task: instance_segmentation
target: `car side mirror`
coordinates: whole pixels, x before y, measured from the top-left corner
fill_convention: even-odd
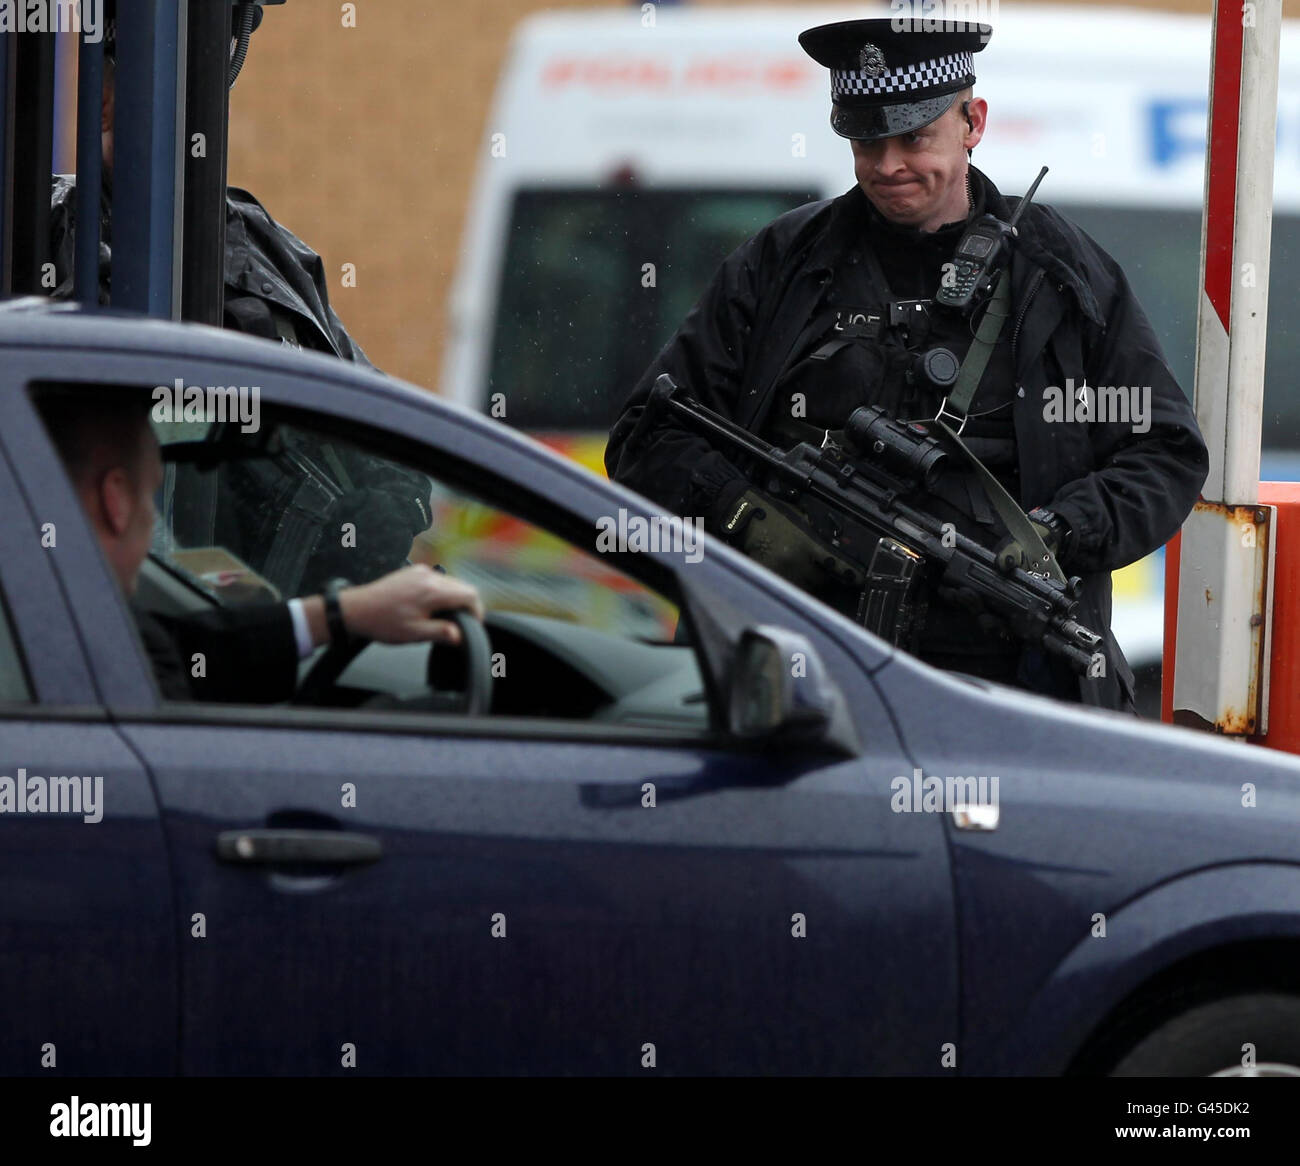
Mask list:
[[[735,737],[768,740],[782,744],[826,744],[855,755],[858,750],[841,693],[830,678],[816,650],[806,637],[779,627],[764,625],[747,628],[742,635],[734,657],[728,696],[728,728]]]

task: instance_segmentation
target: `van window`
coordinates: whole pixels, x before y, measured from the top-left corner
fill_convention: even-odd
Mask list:
[[[491,356],[488,398],[503,393],[508,423],[528,430],[607,431],[635,383],[684,318],[726,255],[778,215],[815,198],[809,191],[523,189],[515,195],[499,293]]]
[[[530,430],[606,433],[638,378],[680,324],[723,258],[744,240],[780,214],[816,197],[808,192],[767,191],[532,189],[516,193],[494,331],[489,394],[504,393],[508,423]],[[1119,207],[1048,201],[1120,261],[1155,330],[1172,369],[1190,397],[1193,388],[1201,221],[1200,208]],[[1269,449],[1300,447],[1300,396],[1290,393],[1287,371],[1300,366],[1300,330],[1291,326],[1283,277],[1300,263],[1300,215],[1277,213],[1273,219],[1272,272],[1274,281],[1267,348],[1263,443]],[[654,294],[643,286],[643,264],[654,263]]]
[[[1085,231],[1119,261],[1153,325],[1171,367],[1190,398],[1193,392],[1202,215],[1201,209],[1127,208],[1051,203],[1058,210]],[[1275,213],[1273,220],[1271,264],[1272,280],[1266,360],[1266,379],[1263,425],[1263,446],[1271,448],[1300,448],[1300,404],[1289,383],[1292,370],[1300,366],[1300,332],[1289,318],[1293,303],[1288,293],[1288,276],[1300,261],[1300,215]]]

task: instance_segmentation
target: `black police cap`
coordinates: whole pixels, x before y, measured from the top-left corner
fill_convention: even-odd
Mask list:
[[[832,23],[807,30],[798,36],[801,47],[818,63],[830,69],[832,97],[831,125],[837,134],[850,139],[871,140],[911,132],[936,120],[952,106],[956,94],[974,83],[973,54],[985,48],[992,31],[990,25],[900,16]]]

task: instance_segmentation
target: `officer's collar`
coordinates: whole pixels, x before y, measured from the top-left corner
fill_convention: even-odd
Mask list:
[[[256,290],[252,285],[252,268],[251,249],[246,224],[236,210],[228,193],[226,209],[226,226],[224,276],[226,283],[231,286],[245,287],[251,291]]]
[[[1061,230],[1053,216],[1031,212],[1019,224],[1015,250],[1022,258],[1043,269],[1057,282],[1070,289],[1083,312],[1101,327],[1105,322],[1089,285],[1065,259],[1078,250]],[[845,253],[859,242],[864,225],[874,221],[886,225],[900,238],[910,232],[916,241],[950,238],[955,247],[963,222],[945,225],[935,234],[889,223],[878,214],[857,184],[833,201],[832,220],[825,236],[809,257],[810,268],[833,271]],[[974,209],[971,217],[988,212],[1003,221],[1009,221],[1014,208],[986,175],[972,165],[969,171]]]
[[[1078,249],[1061,230],[1056,216],[1043,213],[1035,213],[1033,205],[1017,225],[1018,236],[1012,247],[1022,258],[1041,268],[1050,276],[1072,292],[1081,310],[1096,324],[1104,327],[1105,321],[1089,284],[1068,261],[1067,257],[1075,255]],[[1010,220],[1015,208],[997,189],[990,179],[972,165],[970,171],[973,189],[977,182],[984,192],[986,210],[1005,222]]]

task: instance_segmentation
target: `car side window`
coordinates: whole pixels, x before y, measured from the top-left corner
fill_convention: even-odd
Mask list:
[[[333,578],[366,584],[409,563],[423,563],[474,585],[482,597],[491,647],[492,714],[704,729],[710,724],[703,680],[693,649],[678,636],[679,609],[674,601],[614,565],[615,555],[599,554],[595,532],[588,550],[479,497],[427,467],[388,457],[363,440],[315,430],[294,416],[253,437],[176,424],[155,425],[166,464],[151,555],[141,593],[170,606],[173,619],[187,603],[175,583],[187,584],[194,608],[238,608],[317,593]],[[456,650],[408,644],[367,647],[328,697],[334,707],[425,712],[439,708],[418,688],[455,688]]]

